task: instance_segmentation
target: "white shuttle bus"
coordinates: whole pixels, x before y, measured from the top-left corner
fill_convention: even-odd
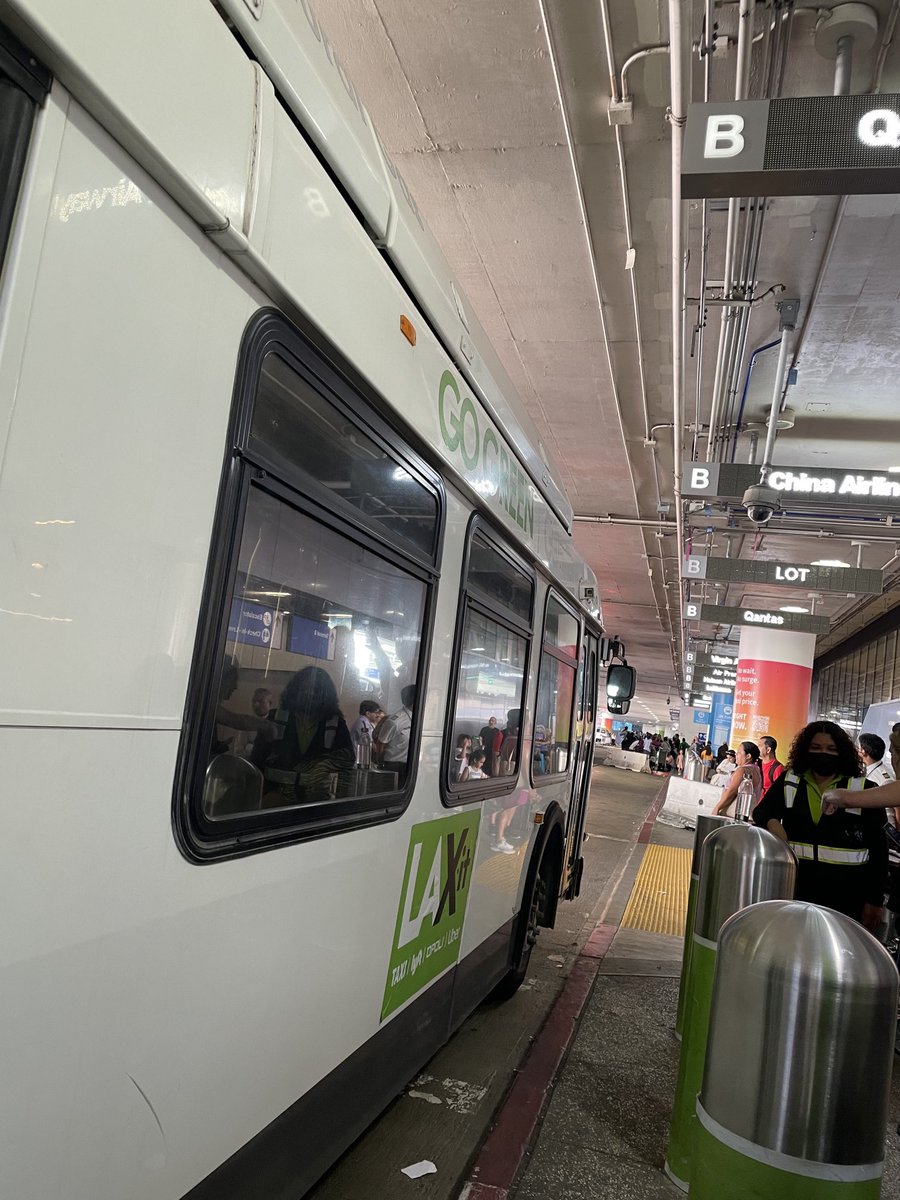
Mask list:
[[[511,993],[524,976],[538,925],[552,925],[559,900],[577,895],[602,643],[594,578],[572,547],[570,509],[542,446],[305,0],[0,0],[0,771],[4,827],[0,856],[0,1196],[5,1200],[297,1200],[492,989]]]

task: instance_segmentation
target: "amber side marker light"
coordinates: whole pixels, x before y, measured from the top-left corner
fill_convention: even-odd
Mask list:
[[[403,335],[413,347],[416,345],[416,332],[415,328],[406,316],[401,315],[400,320],[400,328]]]

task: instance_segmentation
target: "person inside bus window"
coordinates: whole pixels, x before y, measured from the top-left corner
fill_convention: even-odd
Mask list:
[[[397,773],[400,786],[404,783],[406,776],[411,737],[413,710],[416,698],[416,685],[406,685],[401,692],[402,707],[399,712],[385,718],[381,723],[377,731],[377,749],[384,769]]]
[[[354,767],[354,752],[349,730],[340,709],[335,685],[327,671],[320,667],[308,666],[295,674],[284,689],[280,705],[273,722],[281,734],[279,740],[254,752],[252,761],[262,769],[265,781],[264,805],[301,803],[324,800],[335,794],[339,773]]]
[[[486,775],[498,775],[498,760],[503,738],[503,732],[498,726],[496,716],[491,716],[488,722],[480,731],[481,742],[486,756],[484,769]]]
[[[498,771],[500,775],[510,775],[515,774],[517,768],[518,756],[520,709],[508,710],[506,727],[498,759]]]
[[[457,738],[453,758],[451,762],[450,773],[452,782],[462,782],[467,778],[467,774],[472,746],[472,737],[466,733],[460,733]]]
[[[219,696],[215,714],[216,728],[211,747],[212,755],[228,752],[233,749],[234,739],[227,731],[251,732],[256,735],[255,741],[263,746],[277,736],[277,731],[264,715],[241,713],[226,705],[237,689],[240,679],[240,669],[237,661],[233,656],[225,655],[220,680]]]
[[[460,776],[462,782],[473,780],[482,779],[487,777],[487,773],[484,769],[486,756],[484,750],[476,750],[471,752],[469,758],[469,762],[464,774]]]

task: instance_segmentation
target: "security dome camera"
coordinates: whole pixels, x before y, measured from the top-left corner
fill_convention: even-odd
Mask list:
[[[758,526],[764,526],[770,521],[775,511],[780,507],[779,499],[779,493],[773,489],[762,485],[754,485],[746,490],[742,499],[742,504],[745,508],[750,521]]]

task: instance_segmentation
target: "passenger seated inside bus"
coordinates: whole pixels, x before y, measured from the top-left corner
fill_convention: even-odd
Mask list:
[[[462,782],[466,780],[467,776],[472,745],[472,737],[467,733],[463,732],[457,736],[455,750],[451,768],[451,782]]]
[[[328,799],[337,795],[340,772],[352,769],[355,761],[353,745],[349,730],[340,709],[335,684],[326,670],[309,665],[297,672],[285,688],[273,723],[281,733],[277,741],[254,749],[252,760],[264,775],[263,807],[274,807]]]

